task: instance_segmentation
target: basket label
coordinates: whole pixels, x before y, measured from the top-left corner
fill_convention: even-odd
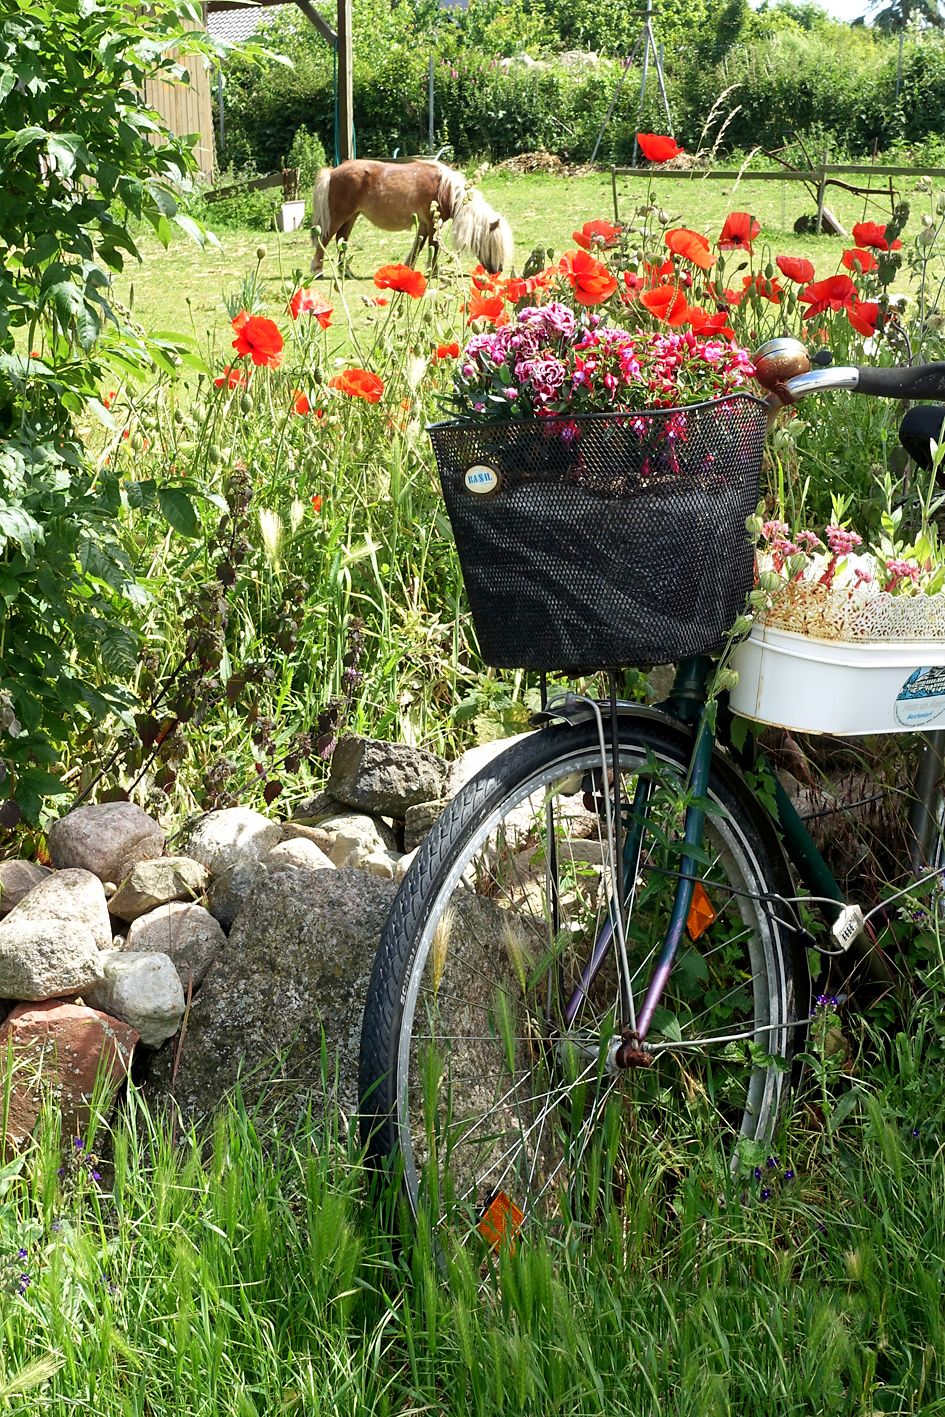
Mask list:
[[[467,491],[480,496],[491,496],[498,492],[501,486],[501,476],[497,469],[487,464],[477,464],[468,468],[464,475],[464,484]]]
[[[933,666],[916,669],[905,682],[897,697],[894,708],[896,722],[905,728],[918,729],[936,722],[945,716],[945,666]]]

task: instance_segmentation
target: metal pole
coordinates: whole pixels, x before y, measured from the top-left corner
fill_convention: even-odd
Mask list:
[[[650,0],[648,0],[646,13],[647,17],[644,28],[643,43],[643,58],[636,130],[639,130],[643,115],[650,54],[650,43],[651,35],[649,27],[649,17],[651,10]],[[632,160],[631,166],[636,166],[638,147],[635,130]]]
[[[639,36],[629,58],[625,60],[622,72],[618,81],[610,104],[596,139],[589,163],[593,164],[605,131],[608,126],[629,71],[635,61],[641,40]]]
[[[434,58],[431,53],[428,62],[428,139],[429,149],[432,155],[434,148]]]
[[[656,69],[658,84],[662,100],[667,123],[667,128],[669,135],[673,135],[672,121],[665,83],[663,64],[663,48],[662,43],[657,50],[650,21],[647,21],[650,42],[652,46],[656,63]]]

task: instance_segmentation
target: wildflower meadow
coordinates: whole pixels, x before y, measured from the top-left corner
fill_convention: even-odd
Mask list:
[[[630,429],[642,409],[668,410],[656,455],[672,464],[689,405],[761,393],[751,353],[774,335],[800,338],[817,366],[927,362],[945,357],[944,194],[930,178],[860,210],[847,238],[798,236],[760,219],[736,190],[710,222],[695,179],[670,203],[657,182],[685,144],[664,133],[637,134],[648,175],[614,220],[602,197],[572,222],[536,184],[540,241],[496,274],[445,251],[426,270],[399,263],[393,242],[363,279],[358,231],[315,281],[295,244],[240,233],[240,256],[212,288],[213,321],[170,330],[153,314],[181,294],[167,277],[230,258],[185,208],[194,163],[185,143],[153,129],[139,94],[156,63],[172,79],[180,45],[215,54],[164,2],[133,14],[118,0],[56,6],[24,0],[0,24],[1,161],[17,178],[0,205],[0,702],[0,855],[46,865],[51,824],[77,805],[127,800],[170,824],[237,803],[286,820],[322,790],[339,738],[349,733],[455,754],[527,730],[540,698],[536,676],[483,662],[426,428],[433,422],[531,420],[580,451],[580,416],[612,413]],[[186,1122],[153,1099],[134,1064],[113,1107],[102,1079],[79,1135],[64,1128],[60,1098],[47,1089],[28,1143],[8,1141],[19,1071],[9,1046],[0,1099],[0,1412],[120,1416],[433,1413],[928,1414],[945,1411],[941,1293],[945,1260],[943,955],[939,884],[918,895],[901,886],[902,761],[887,739],[826,746],[770,732],[773,758],[815,802],[810,815],[852,886],[891,900],[884,949],[894,984],[838,987],[809,949],[813,987],[792,1106],[765,1155],[736,1175],[728,1155],[631,1128],[621,1141],[619,1174],[590,1223],[567,1233],[537,1228],[482,1267],[469,1252],[441,1253],[408,1223],[395,1178],[369,1172],[353,1115],[338,1105],[337,1065],[328,1044],[304,1093],[281,1093],[277,1058],[265,1104],[238,1084],[212,1116]],[[783,411],[769,435],[754,530],[758,544],[754,610],[821,615],[827,593],[856,609],[871,597],[932,598],[943,586],[938,438],[931,472],[914,467],[897,440],[898,406],[843,394]],[[660,667],[626,673],[626,694],[653,703]],[[855,816],[884,793],[891,818]],[[59,109],[73,114],[75,132],[58,132]]]

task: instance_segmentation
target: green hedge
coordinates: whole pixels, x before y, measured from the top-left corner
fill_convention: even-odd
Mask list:
[[[945,38],[932,34],[910,37],[905,48],[901,94],[896,103],[897,44],[867,29],[827,24],[808,29],[782,12],[761,13],[748,36],[731,46],[717,63],[706,62],[713,40],[705,38],[667,53],[668,82],[676,135],[691,150],[697,147],[707,116],[725,91],[712,132],[736,109],[725,130],[724,147],[745,152],[759,146],[780,148],[795,131],[807,135],[819,150],[826,144],[834,155],[862,155],[900,143],[921,144],[945,131]],[[355,45],[354,95],[358,152],[369,157],[428,150],[427,80],[429,55],[435,52],[435,137],[437,146],[449,144],[458,162],[483,155],[497,161],[523,151],[545,149],[575,161],[587,161],[622,71],[618,61],[603,60],[595,67],[573,68],[548,55],[538,66],[504,65],[486,49],[462,48],[463,32],[451,23],[434,34],[407,30],[402,10],[385,11],[386,32]],[[227,69],[227,161],[272,171],[289,151],[296,131],[303,126],[321,139],[330,157],[334,150],[332,62],[327,45],[285,21],[270,39],[289,54],[295,67],[272,64],[259,69],[233,57]],[[599,152],[601,163],[628,159],[637,122],[638,73],[629,74]],[[642,126],[662,132],[666,126],[651,82]],[[737,0],[721,9],[738,19]]]

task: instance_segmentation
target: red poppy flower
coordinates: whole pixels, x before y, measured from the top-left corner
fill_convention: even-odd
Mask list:
[[[316,320],[323,329],[327,329],[331,323],[333,308],[321,295],[316,294],[306,287],[299,287],[293,294],[288,303],[288,310],[293,320],[298,320],[301,314],[307,314]]]
[[[647,160],[657,163],[664,163],[676,157],[685,150],[677,144],[675,138],[648,133],[637,133],[636,137],[638,146]]]
[[[838,274],[820,281],[811,283],[799,292],[798,300],[809,307],[804,314],[805,319],[823,312],[840,310],[847,307],[857,299],[857,290],[850,276]]]
[[[513,305],[524,299],[529,292],[529,284],[525,279],[518,277],[512,277],[503,282],[502,290],[506,300]]]
[[[683,325],[689,321],[689,307],[684,296],[677,286],[669,282],[646,291],[640,297],[641,303],[657,318],[673,326]]]
[[[841,262],[843,266],[854,274],[865,274],[874,271],[878,268],[878,262],[869,250],[858,248],[844,251],[841,257]]]
[[[710,269],[715,259],[710,252],[709,243],[706,237],[690,229],[680,228],[666,232],[664,238],[667,246],[673,253],[688,260],[701,269],[706,270]]]
[[[477,291],[472,296],[467,305],[467,318],[471,321],[477,319],[484,319],[489,321],[497,327],[508,322],[508,317],[505,311],[503,299],[500,294],[489,294]]]
[[[751,252],[752,242],[760,233],[760,225],[752,215],[744,212],[732,212],[727,216],[717,244],[720,249],[736,249]]]
[[[606,267],[583,250],[565,252],[559,263],[559,270],[570,283],[577,303],[586,306],[597,305],[609,298],[617,288],[617,280]]]
[[[805,284],[814,280],[815,270],[814,264],[805,258],[786,256],[777,256],[776,265],[784,276],[798,284]]]
[[[768,278],[760,273],[754,276],[744,276],[743,281],[743,287],[746,295],[753,288],[759,296],[777,304],[781,302],[782,289],[776,278]]]
[[[308,415],[311,411],[311,405],[309,400],[305,393],[297,389],[293,391],[293,409],[295,413],[301,416]]]
[[[460,350],[458,342],[454,341],[446,344],[438,344],[432,357],[434,362],[452,358],[458,358]]]
[[[734,331],[730,326],[728,313],[725,309],[710,315],[696,307],[690,310],[690,321],[693,333],[707,338],[716,337],[732,340],[736,337]]]
[[[111,390],[102,396],[102,402],[105,408],[110,410],[114,400],[117,396],[117,390]],[[31,353],[31,357],[39,357],[32,355]]]
[[[316,514],[319,514],[322,508],[323,502],[322,496],[318,494],[313,494],[310,499],[313,510]]]
[[[624,272],[623,279],[626,286],[631,295],[637,294],[646,288],[647,283],[644,277],[630,272]]]
[[[389,298],[380,296],[372,297],[368,297],[364,297],[366,304],[376,307],[386,307],[389,303]]]
[[[284,345],[282,336],[274,321],[266,317],[252,316],[243,311],[231,322],[237,337],[233,342],[233,346],[241,357],[249,355],[252,359],[254,365],[276,368],[281,363]]]
[[[879,313],[879,302],[855,301],[846,306],[846,314],[851,326],[864,336],[871,337],[875,335]]]
[[[902,243],[900,239],[895,239],[890,243],[886,236],[886,225],[873,222],[864,222],[853,225],[852,235],[857,247],[864,248],[872,248],[884,252],[901,249]]]
[[[381,379],[371,372],[358,368],[353,368],[336,375],[329,380],[329,386],[354,398],[361,398],[370,403],[375,403],[379,401],[384,390],[384,385]]]
[[[238,366],[232,365],[226,365],[223,374],[213,380],[215,387],[220,388],[225,385],[228,389],[245,388],[248,382],[248,378],[246,370]]]
[[[576,245],[589,252],[594,248],[603,249],[608,249],[617,245],[623,229],[621,225],[615,225],[603,220],[593,220],[583,224],[581,231],[572,233],[572,238]]]
[[[425,292],[427,283],[424,274],[402,263],[382,265],[374,274],[374,283],[380,289],[390,289],[403,292],[416,299],[421,297]]]
[[[470,277],[473,288],[480,291],[489,290],[496,291],[502,282],[498,274],[487,272],[480,262],[472,271]]]

